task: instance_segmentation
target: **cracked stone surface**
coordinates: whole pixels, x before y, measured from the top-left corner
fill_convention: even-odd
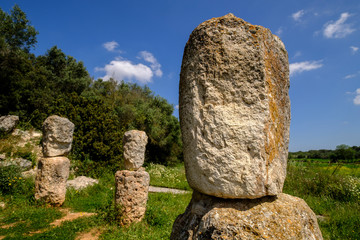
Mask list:
[[[72,144],[74,128],[74,124],[66,118],[61,117],[54,115],[49,117],[44,121],[43,126],[43,153],[45,157],[66,156],[70,152]]]
[[[180,77],[179,109],[183,143],[186,174],[189,184],[193,189],[206,194],[224,198],[258,198],[269,195],[281,194],[286,172],[289,137],[290,116],[289,83],[289,68],[287,51],[279,38],[272,34],[270,30],[263,27],[250,24],[231,14],[222,17],[210,19],[199,25],[191,34],[184,51]]]

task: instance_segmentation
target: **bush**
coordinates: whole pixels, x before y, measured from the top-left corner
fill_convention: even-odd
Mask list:
[[[19,167],[12,165],[4,167],[0,167],[0,190],[2,194],[14,194],[23,192],[24,186],[23,186],[25,181],[21,176],[21,172]]]

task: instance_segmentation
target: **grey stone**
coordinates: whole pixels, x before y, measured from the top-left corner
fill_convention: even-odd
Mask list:
[[[38,164],[38,169],[36,178],[35,183],[35,200],[43,200],[55,206],[61,206],[65,200],[66,192],[66,183],[69,176],[69,172],[70,162],[68,158],[64,157],[53,157],[49,158],[41,158]]]
[[[72,180],[68,180],[67,183],[67,189],[72,188],[73,188],[76,190],[81,190],[99,183],[99,180],[84,176],[79,176]]]
[[[74,127],[75,127],[73,123],[66,118],[61,117],[54,115],[49,117],[44,121],[43,128],[43,153],[45,157],[66,156],[70,152],[73,138]]]
[[[147,199],[148,199],[148,193],[150,178],[149,174],[141,168],[137,171],[124,170],[116,172],[115,177],[115,206],[116,208],[118,221],[120,225],[128,225],[132,223],[141,221],[145,215]]]
[[[280,194],[277,196],[269,196],[257,199],[224,199],[206,195],[194,191],[193,197],[184,214],[178,216],[174,223],[170,239],[173,240],[208,240],[212,239],[216,240],[225,239],[271,239],[278,240],[282,239],[297,240],[318,240],[323,239],[314,213],[302,199],[285,194]]]
[[[180,77],[179,109],[187,180],[192,188],[203,193],[224,198],[257,198],[281,193],[286,173],[290,123],[289,74],[288,56],[284,45],[279,38],[263,27],[250,24],[231,14],[222,17],[211,19],[199,25],[191,34],[184,51]]]
[[[26,159],[20,158],[17,158],[13,159],[9,159],[4,161],[0,161],[0,167],[4,167],[12,165],[17,166],[19,167],[21,171],[26,171],[31,169],[32,167],[32,162]]]
[[[126,169],[131,170],[136,170],[143,166],[145,156],[146,144],[147,144],[148,138],[145,132],[136,130],[133,130],[125,132],[123,139],[124,147],[124,164]]]
[[[1,116],[0,119],[0,133],[2,132],[7,133],[12,131],[16,126],[19,121],[19,117],[14,115],[8,115],[6,116]]]

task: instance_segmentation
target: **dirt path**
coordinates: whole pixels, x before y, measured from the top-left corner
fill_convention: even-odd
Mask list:
[[[100,235],[101,235],[101,231],[97,228],[95,228],[91,229],[91,230],[87,232],[81,233],[74,239],[76,240],[95,240],[99,239]]]
[[[149,192],[157,192],[166,193],[181,194],[185,194],[191,192],[189,191],[176,189],[170,188],[158,187],[150,186],[149,188]]]
[[[70,209],[61,209],[60,211],[64,213],[66,215],[59,219],[56,219],[54,222],[50,223],[50,226],[57,227],[55,226],[59,226],[65,221],[72,221],[78,218],[83,217],[88,217],[94,215],[95,215],[95,213],[81,212],[71,212]]]

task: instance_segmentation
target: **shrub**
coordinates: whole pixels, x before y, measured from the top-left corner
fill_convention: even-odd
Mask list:
[[[12,194],[22,192],[23,186],[22,186],[25,180],[21,177],[21,172],[19,167],[12,165],[4,167],[0,167],[0,190],[2,194]]]

